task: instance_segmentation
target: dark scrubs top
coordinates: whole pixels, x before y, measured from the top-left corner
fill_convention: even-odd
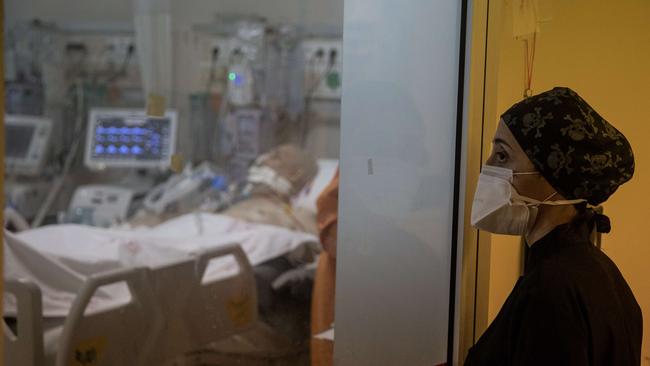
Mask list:
[[[578,219],[572,223],[559,226],[530,248],[526,264],[525,274],[520,277],[496,318],[478,341],[471,349],[465,362],[465,366],[486,365],[494,366],[509,365],[525,366],[546,365],[640,366],[642,331],[642,314],[631,290],[614,263],[601,251],[589,242],[589,228],[586,220]]]

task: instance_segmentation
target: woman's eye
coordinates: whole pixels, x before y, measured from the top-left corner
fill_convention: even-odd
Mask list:
[[[495,158],[496,156],[498,162],[502,163],[506,161],[507,159],[507,155],[503,152],[496,152],[495,154]]]

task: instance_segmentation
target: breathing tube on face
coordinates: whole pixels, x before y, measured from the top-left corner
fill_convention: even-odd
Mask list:
[[[249,183],[253,183],[265,185],[277,193],[289,197],[291,194],[292,185],[287,179],[281,176],[273,169],[267,166],[254,165],[249,170],[248,177],[247,179]]]

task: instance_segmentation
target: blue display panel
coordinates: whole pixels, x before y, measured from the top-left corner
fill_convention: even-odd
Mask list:
[[[94,143],[92,149],[92,158],[151,160],[159,160],[169,152],[169,120],[162,118],[143,118],[142,125],[138,126],[128,126],[123,118],[115,117],[108,117],[104,118],[100,117],[100,120],[95,127],[94,136]]]
[[[86,164],[91,167],[128,166],[136,166],[167,165],[174,151],[175,129],[175,114],[169,114],[164,117],[145,116],[143,111],[109,110],[95,110],[91,112],[86,155]]]

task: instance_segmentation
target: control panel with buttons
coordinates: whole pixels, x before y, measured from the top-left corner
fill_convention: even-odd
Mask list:
[[[100,169],[108,167],[158,167],[165,168],[170,165],[175,146],[176,134],[176,112],[170,111],[163,117],[147,116],[143,110],[115,109],[91,109],[87,138],[85,158],[86,165],[93,169]]]

